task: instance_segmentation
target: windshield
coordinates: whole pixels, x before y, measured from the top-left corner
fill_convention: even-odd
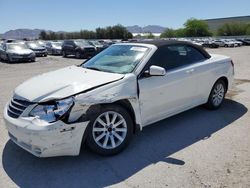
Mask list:
[[[102,45],[100,42],[96,41],[90,41],[90,44],[97,45]]]
[[[27,49],[27,46],[24,44],[8,44],[7,48],[11,50],[16,50]]]
[[[102,52],[95,56],[84,64],[82,66],[85,68],[93,69],[102,71],[107,72],[117,73],[124,74],[132,72],[139,62],[140,62],[147,52],[149,48],[145,47],[132,45],[113,45],[108,48]]]
[[[42,47],[40,44],[32,42],[32,43],[29,42],[26,44],[32,48],[38,48]]]
[[[78,40],[80,41],[75,41],[75,44],[82,47],[83,46],[84,47],[85,46],[89,46],[89,43],[87,41],[83,40]]]
[[[52,43],[51,43],[53,47],[61,47],[62,45],[62,43],[60,42],[54,42]]]

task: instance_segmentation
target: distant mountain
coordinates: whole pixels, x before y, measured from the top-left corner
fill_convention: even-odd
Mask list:
[[[43,30],[41,29],[18,29],[14,30],[11,30],[6,32],[2,34],[0,34],[0,38],[11,39],[24,39],[22,38],[36,39],[38,38],[40,33]],[[137,26],[139,25],[133,25],[135,26],[130,26],[126,27],[129,32],[134,33],[149,33],[147,32],[156,33],[162,33],[166,28],[161,26],[155,25],[150,25],[143,27]],[[57,33],[62,33],[65,31],[60,31]]]
[[[149,33],[147,32],[156,33],[161,33],[166,30],[166,27],[164,27],[156,25],[150,25],[143,27],[137,26],[139,25],[135,25],[133,26],[128,26],[126,27],[129,32],[134,33]]]
[[[38,38],[40,33],[43,30],[39,29],[18,29],[14,30],[11,30],[6,32],[2,34],[1,33],[1,38],[10,39],[21,39],[25,38],[34,39]]]

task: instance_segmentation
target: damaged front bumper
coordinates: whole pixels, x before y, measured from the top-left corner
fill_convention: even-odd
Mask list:
[[[53,123],[47,123],[38,119],[34,117],[20,117],[16,119],[9,116],[7,112],[7,105],[4,110],[4,118],[6,126],[11,140],[18,145],[35,156],[40,157],[66,156],[74,156],[79,155],[83,136],[87,126],[89,122],[88,121],[77,123],[67,124],[59,120]]]

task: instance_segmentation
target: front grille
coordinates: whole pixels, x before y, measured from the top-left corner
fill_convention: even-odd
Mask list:
[[[16,99],[17,98],[12,98],[11,102],[9,104],[7,112],[10,117],[14,118],[18,118],[29,105],[33,104],[33,103],[26,100]]]
[[[85,48],[85,51],[88,52],[94,52],[95,50],[95,48]]]

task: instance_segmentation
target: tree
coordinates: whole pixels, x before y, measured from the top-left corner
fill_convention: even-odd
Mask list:
[[[44,31],[41,31],[39,35],[39,39],[43,40],[47,40],[47,35],[46,31],[42,30]]]
[[[150,32],[146,34],[146,38],[150,39],[154,39],[156,37]]]
[[[167,29],[162,33],[161,32],[160,38],[171,38],[176,37],[176,33],[174,29],[169,28]]]
[[[99,28],[96,29],[96,38],[99,39],[105,39],[105,35],[106,33],[105,29],[99,27]]]
[[[59,40],[70,39],[126,39],[133,38],[133,37],[132,33],[128,32],[126,28],[124,26],[120,25],[116,25],[114,26],[109,26],[105,28],[96,28],[96,30],[94,31],[85,30],[81,30],[78,32],[65,32],[67,33],[59,32],[51,32],[47,33],[44,31],[41,32],[39,36],[40,39],[45,40],[56,40],[61,39]]]
[[[185,28],[182,28],[178,29],[174,32],[176,32],[176,37],[186,37],[187,36],[186,31],[186,29]]]
[[[217,31],[217,35],[222,36],[235,36],[246,35],[247,33],[247,31],[250,26],[249,24],[238,22],[232,22],[230,23],[226,23],[221,26]]]
[[[250,35],[250,24],[249,24],[246,30],[246,35]]]
[[[187,37],[200,37],[211,36],[212,34],[209,30],[208,24],[205,21],[196,19],[194,18],[190,18],[192,19],[188,19],[185,23],[184,25],[185,27],[185,33]]]

